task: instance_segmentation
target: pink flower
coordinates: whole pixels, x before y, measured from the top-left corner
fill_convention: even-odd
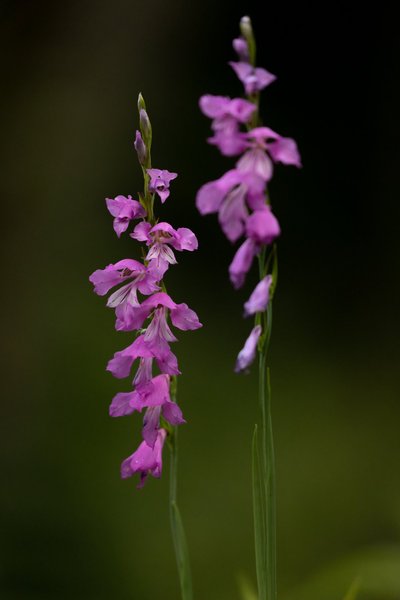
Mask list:
[[[237,169],[233,169],[224,174],[221,178],[204,184],[198,191],[196,199],[196,205],[201,214],[207,214],[215,212],[219,212],[219,221],[223,231],[230,241],[234,242],[241,237],[245,229],[245,225],[248,215],[248,206],[253,209],[264,205],[265,202],[264,197],[265,183],[259,176],[251,174],[245,173]]]
[[[259,246],[251,239],[246,239],[238,249],[229,267],[229,274],[231,282],[236,289],[240,288],[243,284],[246,276],[252,264],[254,257],[259,251]]]
[[[115,417],[128,415],[136,411],[141,412],[143,408],[148,408],[144,420],[143,434],[143,438],[149,446],[154,446],[156,440],[161,414],[167,422],[174,426],[185,423],[180,407],[176,403],[171,401],[169,389],[170,385],[170,377],[164,373],[153,378],[148,382],[139,386],[133,391],[126,393],[118,393],[113,399],[109,411],[110,416]]]
[[[145,295],[151,294],[159,289],[157,282],[159,279],[158,274],[148,267],[132,259],[124,259],[114,264],[110,264],[104,269],[97,270],[88,278],[95,286],[94,290],[97,294],[102,295],[106,294],[111,288],[123,282],[130,281],[114,292],[108,299],[107,306],[116,310],[116,322],[115,326],[118,331],[129,331],[133,329],[132,324],[133,312],[136,307],[140,306],[137,296],[138,291]]]
[[[247,62],[229,62],[230,66],[234,69],[235,73],[243,84],[247,95],[252,95],[262,90],[276,80],[276,76],[270,73],[266,69],[254,67]]]
[[[264,312],[268,306],[269,298],[269,292],[272,282],[272,275],[267,275],[258,283],[251,295],[248,301],[244,304],[244,308],[245,316],[249,316],[254,314],[258,312]]]
[[[246,233],[248,237],[258,244],[264,244],[262,245],[271,244],[280,234],[280,227],[276,218],[273,214],[269,206],[265,205],[264,209],[254,211],[248,219],[246,223]]]
[[[163,429],[159,429],[157,433],[157,437],[153,448],[144,441],[142,442],[136,451],[122,462],[121,467],[121,477],[124,479],[130,477],[136,473],[140,473],[140,481],[138,485],[139,489],[143,487],[149,474],[156,478],[160,478],[162,471],[162,451],[166,436],[166,431]]]
[[[151,168],[152,169],[147,169],[147,173],[150,175],[150,181],[149,188],[150,192],[158,194],[160,198],[162,203],[164,203],[168,197],[170,193],[169,188],[170,182],[178,176],[177,173],[170,172],[166,170],[163,170]]]
[[[258,341],[262,331],[260,324],[254,327],[246,341],[241,351],[239,352],[235,368],[235,372],[240,372],[246,370],[251,365],[255,358],[257,347]]]
[[[170,246],[179,251],[187,250],[192,252],[198,248],[198,242],[194,233],[189,228],[179,228],[176,230],[169,224],[165,222],[161,222],[152,227],[150,223],[146,222],[141,222],[136,226],[134,230],[130,235],[134,239],[145,242],[150,248],[145,260],[149,262],[149,268],[156,274],[159,279],[163,277],[170,264],[176,264],[175,256]]]
[[[301,167],[301,158],[295,141],[291,138],[285,138],[281,136],[268,127],[257,127],[250,131],[246,134],[247,144],[249,149],[244,153],[237,163],[237,169],[247,173],[252,173],[262,177],[265,181],[269,181],[272,177],[273,171],[273,163],[272,161],[294,166]]]
[[[155,358],[158,366],[161,372],[172,375],[179,375],[180,373],[176,357],[170,350],[168,344],[163,343],[161,347],[146,340],[143,333],[134,342],[124,349],[115,353],[113,357],[108,363],[106,368],[115,378],[126,378],[130,373],[132,366],[136,359],[141,358]]]
[[[138,201],[133,200],[131,196],[126,197],[121,194],[113,199],[106,199],[107,208],[113,217],[115,217],[113,223],[113,227],[118,237],[127,229],[131,220],[143,217],[146,215],[146,211]]]
[[[240,124],[247,123],[256,109],[254,104],[246,100],[240,98],[232,99],[221,96],[205,95],[200,98],[199,104],[203,114],[213,119],[211,126],[215,134],[207,140],[209,143],[217,146],[222,154],[226,156],[234,156],[239,154],[246,149],[246,138],[244,133],[240,132],[239,128]]]

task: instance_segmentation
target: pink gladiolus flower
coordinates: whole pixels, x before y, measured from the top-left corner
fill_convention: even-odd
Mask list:
[[[241,351],[239,352],[235,368],[235,372],[239,372],[244,371],[251,365],[255,358],[257,347],[258,341],[262,331],[261,327],[262,326],[258,325],[254,327],[246,341]]]
[[[265,206],[263,210],[256,210],[248,219],[246,223],[246,235],[258,244],[271,244],[280,234],[280,227],[276,218],[269,207]]]
[[[251,239],[246,239],[236,252],[231,264],[229,267],[229,273],[231,282],[236,289],[240,288],[243,284],[246,276],[252,264],[254,257],[259,251],[259,246]]]
[[[229,64],[234,70],[239,79],[244,85],[246,94],[251,95],[260,91],[276,80],[276,76],[262,68],[257,68],[246,62],[230,62]]]
[[[157,193],[160,198],[162,203],[164,203],[170,194],[169,186],[171,181],[175,179],[178,176],[177,173],[170,172],[166,170],[163,170],[151,168],[152,169],[147,169],[147,173],[150,175],[150,179],[149,190],[153,193]]]
[[[138,201],[133,200],[131,196],[126,197],[121,194],[113,199],[106,199],[107,208],[114,218],[113,226],[118,238],[127,229],[131,220],[143,217],[146,215],[146,211]]]
[[[139,489],[143,487],[149,474],[156,478],[160,478],[162,471],[162,451],[166,436],[166,431],[163,429],[158,429],[157,436],[154,447],[149,446],[144,440],[135,452],[121,463],[121,477],[124,479],[130,477],[136,473],[140,473],[140,481],[137,487]]]
[[[257,285],[251,295],[249,299],[244,305],[244,310],[245,316],[249,316],[254,314],[258,312],[264,312],[268,306],[269,298],[269,292],[272,282],[272,276],[267,274]]]

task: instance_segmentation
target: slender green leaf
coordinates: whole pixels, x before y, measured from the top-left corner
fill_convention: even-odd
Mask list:
[[[267,600],[266,575],[267,563],[266,554],[267,543],[266,520],[266,502],[263,470],[260,458],[258,435],[258,427],[255,425],[252,443],[252,463],[253,485],[253,504],[254,520],[255,542],[256,567],[258,587],[259,600]]]
[[[192,600],[193,596],[190,565],[189,556],[186,538],[180,513],[176,502],[171,503],[171,522],[172,534],[177,560],[182,596],[182,600]]]
[[[355,600],[357,596],[360,589],[361,579],[360,577],[356,577],[352,583],[343,600]]]

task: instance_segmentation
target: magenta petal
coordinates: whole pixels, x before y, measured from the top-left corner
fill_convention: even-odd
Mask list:
[[[145,221],[138,223],[135,227],[133,231],[129,236],[141,242],[151,243],[151,239],[149,236],[149,232],[151,228],[151,224]]]
[[[158,429],[157,436],[153,449],[144,440],[135,452],[121,463],[121,477],[125,479],[139,472],[141,477],[138,488],[144,487],[143,486],[149,473],[153,476],[158,478],[161,476],[162,468],[162,451],[166,435],[166,431],[163,429]]]
[[[272,276],[267,274],[257,285],[251,295],[249,299],[244,305],[245,312],[245,316],[249,316],[254,314],[258,312],[264,312],[268,306],[269,298],[269,293],[270,287],[272,283]]]
[[[155,308],[158,306],[163,306],[172,309],[176,308],[176,304],[170,297],[167,293],[163,292],[158,292],[147,298],[141,305],[150,308]]]
[[[143,438],[148,445],[153,448],[156,442],[159,425],[161,410],[161,406],[154,406],[147,409],[145,414],[143,422],[142,435]]]
[[[140,335],[132,344],[123,350],[115,353],[113,358],[109,362],[106,369],[111,372],[116,378],[123,378],[128,376],[133,363],[138,357],[148,358],[154,356],[144,341],[144,336]]]
[[[272,157],[274,161],[296,166],[300,168],[301,166],[301,158],[295,140],[288,138],[281,138],[276,141],[272,142],[268,144],[268,150]]]
[[[182,372],[179,371],[177,359],[175,355],[170,350],[157,356],[156,357],[156,361],[159,368],[161,372],[171,375],[178,375]]]
[[[238,249],[229,268],[229,273],[232,284],[236,289],[241,287],[250,268],[254,257],[258,250],[258,248],[252,239],[246,239]]]
[[[202,215],[213,213],[218,211],[225,194],[224,190],[221,190],[218,184],[218,180],[204,184],[198,191],[196,198],[196,204],[197,208]]]
[[[260,324],[254,327],[246,341],[241,351],[239,352],[235,368],[235,372],[240,372],[246,370],[251,364],[254,361],[256,353],[258,341],[262,331]]]
[[[246,232],[249,237],[257,243],[262,244],[271,244],[280,234],[280,227],[278,222],[269,207],[266,206],[265,209],[253,212],[246,222]]]
[[[176,240],[174,244],[174,248],[178,250],[185,250],[192,251],[197,250],[198,246],[198,241],[195,235],[190,229],[186,228],[179,228],[176,232]]]
[[[261,177],[264,181],[268,181],[272,178],[273,170],[273,166],[271,160],[265,151],[259,148],[255,148],[247,151],[239,160],[237,163],[237,168],[241,171]]]
[[[220,118],[225,115],[228,108],[230,102],[230,98],[221,96],[208,95],[204,95],[199,99],[199,104],[200,108],[204,115],[208,117],[213,119]]]
[[[171,320],[174,326],[182,330],[194,330],[203,326],[199,321],[197,314],[184,303],[181,304],[177,304],[175,308],[171,310]]]
[[[136,391],[125,393],[118,393],[113,399],[109,408],[109,415],[112,417],[116,417],[123,416],[131,414],[135,410],[135,406],[134,402],[137,395],[138,395]]]
[[[182,424],[186,422],[184,418],[181,410],[179,406],[174,402],[169,401],[164,403],[162,407],[162,412],[163,416],[171,425],[176,426]]]

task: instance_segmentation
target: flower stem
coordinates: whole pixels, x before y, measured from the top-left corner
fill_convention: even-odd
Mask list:
[[[267,309],[264,313],[257,315],[257,322],[262,324],[263,332],[259,347],[259,401],[261,417],[261,436],[260,447],[255,448],[258,455],[258,462],[253,469],[253,485],[255,490],[261,488],[259,492],[259,501],[254,504],[254,518],[256,528],[262,526],[264,530],[262,532],[256,531],[256,554],[259,600],[276,600],[277,595],[276,574],[276,500],[275,477],[275,462],[271,410],[271,395],[269,370],[267,366],[267,357],[272,325],[272,297]],[[260,252],[259,261],[260,279],[265,276],[266,268],[266,252]],[[272,259],[276,262],[276,251]],[[254,443],[259,444],[257,436]]]
[[[193,596],[190,563],[186,537],[181,516],[177,504],[177,487],[178,465],[178,432],[176,426],[172,428],[169,436],[170,458],[170,481],[169,504],[171,529],[176,559],[180,583],[181,593],[182,600],[193,600]],[[173,378],[171,385],[171,399],[176,402],[176,378]]]

